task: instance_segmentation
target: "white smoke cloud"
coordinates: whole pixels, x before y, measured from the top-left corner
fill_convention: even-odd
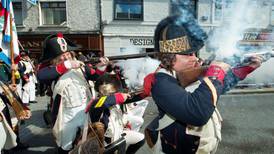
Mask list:
[[[228,4],[223,4],[226,5],[231,5],[231,7],[230,8],[226,8],[226,15],[228,15],[231,17],[224,17],[225,20],[227,18],[231,20],[227,21],[223,21],[222,25],[214,30],[208,41],[209,41],[209,45],[214,48],[215,48],[216,52],[216,56],[220,59],[232,56],[233,55],[237,55],[241,54],[241,51],[237,49],[237,43],[238,41],[243,39],[243,35],[245,30],[249,28],[258,28],[259,25],[260,27],[260,20],[257,19],[255,15],[258,13],[257,7],[259,7],[259,3],[256,2],[258,1],[248,0],[236,0]]]
[[[223,22],[221,26],[215,29],[210,34],[208,42],[210,47],[215,50],[216,59],[221,59],[230,57],[233,55],[237,55],[241,57],[242,53],[247,52],[236,47],[238,42],[243,39],[244,32],[248,29],[253,28],[267,28],[267,24],[265,24],[266,18],[270,18],[269,13],[270,10],[265,10],[271,7],[265,7],[265,9],[262,9],[262,5],[271,5],[268,1],[260,0],[233,0],[231,4],[224,4],[224,6],[228,5],[232,6],[229,8],[225,8],[226,13],[225,14],[231,17],[224,17],[224,19],[230,19]],[[262,64],[261,67],[251,74],[241,83],[249,83],[266,84],[274,82],[274,70],[270,68],[273,66],[274,60],[272,59]],[[260,51],[259,51],[257,46],[253,51],[259,52],[261,51],[267,51],[271,52],[271,49],[269,49],[269,46],[260,46]],[[227,1],[223,2],[226,3]]]
[[[160,63],[160,61],[153,59],[149,57],[145,57],[147,58],[140,58],[124,60],[121,60],[116,63],[116,65],[122,68],[123,72],[122,72],[124,77],[126,78],[126,82],[129,88],[132,89],[137,89],[142,87],[143,85],[143,81],[144,77],[150,73],[152,73],[156,70]]]

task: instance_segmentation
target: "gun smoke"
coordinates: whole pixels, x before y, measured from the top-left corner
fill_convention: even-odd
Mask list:
[[[150,73],[151,73],[155,72],[160,63],[160,61],[153,59],[149,57],[145,57],[147,58],[140,58],[124,60],[120,60],[115,64],[118,66],[122,68],[122,73],[126,80],[126,83],[130,90],[135,90],[139,88],[142,88],[144,79],[144,77]]]
[[[263,25],[263,20],[268,17],[265,9],[261,9],[262,5],[268,1],[244,0],[239,0],[235,1],[224,1],[225,4],[222,6],[230,6],[226,8],[223,8],[226,13],[224,13],[223,21],[221,26],[215,29],[209,33],[208,46],[210,50],[216,54],[217,59],[229,58],[236,55],[238,57],[243,57],[243,54],[250,52],[256,52],[267,51],[272,52],[272,47],[262,45],[254,47],[255,46],[249,46],[244,48],[240,48],[238,42],[244,38],[244,33],[247,29],[265,28],[269,25]],[[250,75],[241,83],[255,83],[259,85],[263,84],[267,84],[274,83],[274,76],[273,69],[271,70],[271,66],[273,66],[274,60],[270,58],[270,60],[262,64],[262,66]],[[224,16],[228,14],[230,16]],[[256,32],[260,34],[260,31]]]

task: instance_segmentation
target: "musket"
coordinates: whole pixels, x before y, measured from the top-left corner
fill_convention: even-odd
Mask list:
[[[199,78],[204,76],[210,64],[214,59],[216,57],[211,57],[207,60],[205,60],[206,62],[206,64],[202,66],[194,68],[194,69],[185,70],[185,71],[177,73],[177,76],[179,80],[181,85],[184,87],[186,87],[191,84],[198,80]],[[274,52],[270,52],[266,51],[264,52],[256,52],[243,54],[241,58],[236,64],[232,65],[232,63],[229,59],[229,58],[222,60],[225,62],[229,64],[233,67],[242,66],[248,65],[252,56],[259,56],[263,58],[262,62],[264,62],[274,57]],[[235,62],[234,60],[233,63]]]
[[[123,55],[113,56],[107,57],[110,61],[117,60],[123,60],[130,59],[141,58],[151,56],[153,57],[157,55],[160,52],[148,52],[146,53],[133,54],[127,55]],[[100,57],[93,57],[88,60],[83,62],[86,63],[95,64],[100,62]]]
[[[29,119],[30,117],[30,109],[28,107],[24,106],[23,107],[23,103],[18,95],[9,88],[9,86],[0,81],[0,88],[2,93],[6,96],[9,101],[9,102],[17,117],[18,118],[21,120],[24,119]]]

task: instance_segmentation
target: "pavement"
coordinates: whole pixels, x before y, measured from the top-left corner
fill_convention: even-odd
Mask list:
[[[273,121],[274,114],[274,91],[273,89],[266,92],[262,90],[253,90],[249,93],[245,92],[248,90],[235,90],[221,97],[219,103],[218,107],[223,117],[222,140],[216,154],[274,154],[274,119]],[[43,113],[46,108],[49,98],[45,96],[43,97],[37,97],[38,104],[31,104],[32,116],[30,120],[27,120],[25,124],[20,127],[20,137],[22,141],[28,143],[31,147],[25,151],[15,152],[19,154],[54,154],[56,146],[50,129],[48,128],[43,120]],[[144,124],[141,130],[142,133],[146,126],[157,114],[157,109],[154,103],[149,103],[144,116]],[[146,154],[151,153],[146,144],[136,153],[139,154]],[[149,101],[153,102],[150,97]]]

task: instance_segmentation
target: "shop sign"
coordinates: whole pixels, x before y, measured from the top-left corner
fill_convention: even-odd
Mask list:
[[[154,44],[154,42],[152,38],[132,38],[128,40],[131,42],[129,43],[135,46],[153,46]]]

